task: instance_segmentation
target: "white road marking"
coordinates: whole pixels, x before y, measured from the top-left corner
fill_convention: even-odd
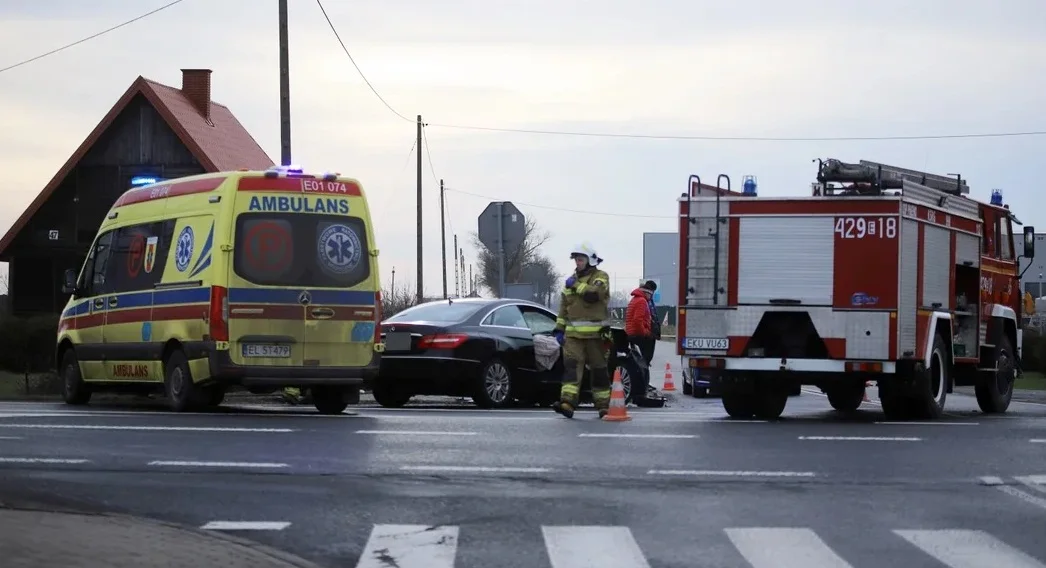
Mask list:
[[[732,543],[753,568],[852,568],[852,565],[839,556],[812,530],[803,528],[730,528],[724,530]]]
[[[1046,568],[1042,563],[984,532],[975,530],[894,530],[893,532],[950,568],[996,568],[1002,566],[1009,568]]]
[[[996,476],[985,476],[978,478],[982,485],[991,486],[997,486],[1004,484],[1003,478]]]
[[[0,457],[0,463],[17,463],[28,464],[32,463],[47,464],[81,464],[90,463],[90,460],[84,459],[45,458],[6,457]]]
[[[287,463],[256,462],[230,462],[208,461],[152,461],[147,464],[153,466],[193,467],[217,467],[240,468],[280,468],[289,467]]]
[[[291,522],[263,522],[241,521],[211,521],[202,526],[201,529],[206,530],[272,530],[277,531],[282,530],[290,526]]]
[[[872,436],[799,436],[798,440],[825,441],[922,441],[922,438],[916,437],[894,437]]]
[[[457,526],[399,525],[378,524],[374,526],[357,564],[355,568],[454,568],[459,530]]]
[[[1030,439],[1029,442],[1032,443],[1046,443],[1046,439]]]
[[[290,433],[298,430],[286,428],[258,428],[236,427],[200,427],[178,426],[143,426],[109,425],[61,424],[16,424],[0,423],[0,428],[54,429],[81,430],[113,430],[136,431],[160,431],[183,432],[225,432],[258,433]]]
[[[547,552],[552,568],[578,568],[587,567],[610,568],[649,568],[649,564],[635,540],[629,528],[621,526],[541,526]]]
[[[504,467],[482,466],[449,466],[433,465],[429,466],[423,465],[410,465],[399,468],[403,471],[419,471],[442,472],[485,472],[508,473],[547,473],[553,471],[549,468],[531,467]]]
[[[997,485],[995,488],[1009,495],[1017,498],[1029,504],[1046,510],[1046,498],[1039,497],[1018,488],[1004,485]]]
[[[648,475],[683,476],[709,476],[732,477],[814,477],[818,474],[814,472],[778,471],[728,471],[706,470],[662,470],[652,469],[647,472]]]
[[[419,431],[397,430],[356,430],[355,434],[390,435],[432,436],[474,436],[479,434],[477,432],[455,431]]]
[[[978,422],[955,422],[933,421],[920,422],[914,421],[878,421],[874,424],[883,425],[918,426],[977,426],[981,424]]]
[[[1027,487],[1042,493],[1046,493],[1046,475],[1030,475],[1028,476],[1017,476],[1015,479]]]
[[[24,439],[23,437],[13,436],[0,436],[0,440],[19,440]]]
[[[696,435],[678,434],[639,434],[617,433],[581,433],[577,437],[592,438],[645,438],[656,439],[660,438],[669,439],[689,439],[696,438]]]

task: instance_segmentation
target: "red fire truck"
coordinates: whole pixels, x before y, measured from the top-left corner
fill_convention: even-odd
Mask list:
[[[988,204],[971,199],[966,181],[862,160],[854,165],[833,159],[821,161],[810,197],[759,197],[753,180],[746,180],[743,193],[710,192],[700,196],[692,188],[680,198],[680,250],[678,351],[688,368],[710,378],[731,418],[776,419],[783,411],[789,395],[799,384],[820,387],[835,410],[854,411],[861,404],[867,381],[876,381],[883,410],[890,419],[934,419],[942,415],[947,394],[956,386],[974,386],[979,407],[986,413],[1006,412],[1019,368],[1022,306],[1012,226],[1020,224],[995,190]],[[1023,228],[1023,257],[1034,255],[1034,227]],[[729,187],[729,178],[721,175],[717,186]]]

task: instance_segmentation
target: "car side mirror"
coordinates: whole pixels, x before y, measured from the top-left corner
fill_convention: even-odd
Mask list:
[[[1023,257],[1030,259],[1034,258],[1035,238],[1035,230],[1033,226],[1027,226],[1023,228],[1024,234],[1024,247]]]
[[[71,269],[67,269],[64,273],[64,280],[62,288],[62,292],[66,294],[73,294],[76,292],[77,284],[77,274],[75,270]]]

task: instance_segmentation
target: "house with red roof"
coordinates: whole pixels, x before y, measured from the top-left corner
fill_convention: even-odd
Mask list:
[[[13,314],[59,313],[68,297],[60,292],[65,269],[80,267],[105,215],[119,196],[138,182],[244,168],[265,170],[275,164],[227,107],[211,100],[211,69],[183,69],[180,89],[138,77],[0,240],[0,261],[8,262],[8,300]]]

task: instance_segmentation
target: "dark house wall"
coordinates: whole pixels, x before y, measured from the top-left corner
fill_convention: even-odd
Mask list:
[[[172,178],[203,173],[204,169],[145,98],[139,94],[129,104],[21,231],[10,247],[9,282],[12,311],[17,314],[61,311],[68,297],[61,293],[62,275],[66,268],[79,269],[101,222],[116,199],[129,188],[131,177],[142,175]]]

